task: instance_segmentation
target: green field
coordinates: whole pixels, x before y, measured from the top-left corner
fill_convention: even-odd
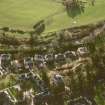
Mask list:
[[[105,18],[105,0],[96,0],[95,5],[96,6],[92,6],[90,0],[85,0],[89,2],[85,4],[85,7],[84,12],[76,11],[74,12],[75,16],[73,17],[69,14],[68,16],[66,9],[65,11],[65,7],[60,3],[57,3],[56,0],[0,0],[0,27],[9,26],[9,27],[23,29],[28,30],[32,29],[32,26],[38,21],[42,19],[46,19],[46,27],[47,27],[45,31],[47,32],[50,31],[54,31],[68,27],[70,27],[82,25],[95,22],[100,20],[104,20]],[[75,23],[73,22],[76,21]]]

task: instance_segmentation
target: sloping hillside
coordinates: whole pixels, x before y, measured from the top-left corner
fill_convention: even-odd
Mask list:
[[[81,25],[95,22],[100,20],[104,20],[105,18],[105,11],[104,13],[105,7],[105,0],[95,0],[95,4],[93,7],[91,4],[91,0],[86,0],[87,2],[85,5],[84,12],[79,10],[76,10],[71,13],[72,12],[68,13],[67,12],[64,6],[60,3],[56,2],[56,0],[30,0],[32,1],[26,0],[0,0],[0,27],[7,26],[15,28],[27,29],[25,30],[31,29],[34,24],[38,21],[42,19],[46,19],[46,23],[47,29],[45,30],[46,32],[51,31],[53,31],[68,27],[78,26]]]

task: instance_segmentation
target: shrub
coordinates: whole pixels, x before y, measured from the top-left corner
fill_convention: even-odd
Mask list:
[[[9,31],[9,27],[3,27],[2,30],[6,32]]]
[[[45,25],[44,20],[42,20],[40,21],[33,26],[33,27],[35,31],[35,33],[40,34],[45,30]]]

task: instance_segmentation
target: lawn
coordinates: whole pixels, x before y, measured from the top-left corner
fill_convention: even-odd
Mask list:
[[[52,1],[54,0],[30,0],[32,1],[28,0],[0,0],[0,26],[8,26],[17,28],[30,29],[31,29],[34,24],[38,21],[45,18],[50,15],[56,12],[61,10],[62,8],[61,4],[59,4],[55,2]]]
[[[20,0],[0,0],[0,27],[4,26],[8,26],[10,27],[23,29],[27,30],[32,29],[32,26],[38,21],[42,19],[45,19],[46,21],[46,28],[45,32],[46,32],[56,31],[67,27],[71,27],[78,26],[91,23],[98,21],[103,20],[105,19],[105,0],[96,0],[95,5],[96,6],[92,6],[90,0],[85,0],[89,2],[85,4],[85,7],[84,12],[77,11],[79,10],[74,11],[75,16],[72,17],[72,15],[70,12],[69,15],[65,9],[65,7],[61,4],[56,2],[56,0]]]

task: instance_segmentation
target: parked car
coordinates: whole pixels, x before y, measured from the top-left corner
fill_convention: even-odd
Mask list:
[[[11,54],[1,54],[0,56],[2,61],[5,60],[10,60],[11,58]]]
[[[53,81],[55,85],[62,84],[64,84],[63,77],[61,75],[57,74],[55,74],[53,78]]]
[[[63,54],[65,54],[65,58],[68,59],[75,60],[77,57],[77,55],[75,51],[67,51]]]
[[[27,57],[25,58],[24,59],[24,65],[25,69],[32,69],[33,67],[33,62],[34,64],[33,59],[32,57]]]
[[[39,68],[44,68],[45,66],[45,60],[43,55],[35,55],[34,57],[35,65]]]
[[[44,62],[45,60],[43,55],[36,54],[34,57],[34,61],[37,62]]]
[[[53,65],[55,58],[54,59],[54,54],[46,54],[45,57],[45,62],[48,64],[52,64]]]
[[[25,74],[21,74],[20,76],[19,74],[18,80],[21,81],[22,81],[27,79]]]
[[[3,69],[0,65],[0,75],[2,76],[8,74],[8,70]]]
[[[56,63],[61,64],[65,62],[65,55],[60,53],[55,55],[55,59]]]
[[[10,64],[11,58],[11,54],[1,54],[0,57],[1,67],[4,68],[10,67],[10,66],[11,62]]]
[[[65,91],[65,84],[62,76],[58,74],[54,74],[54,76],[52,76],[51,81],[51,85],[53,92],[57,94],[61,93]]]
[[[77,53],[79,57],[82,57],[90,55],[89,54],[89,52],[87,48],[85,47],[80,47],[77,49]]]
[[[31,78],[32,76],[32,74],[30,73],[26,73],[19,75],[19,80],[27,80]]]
[[[25,74],[26,78],[29,79],[32,77],[32,73],[29,73]]]

